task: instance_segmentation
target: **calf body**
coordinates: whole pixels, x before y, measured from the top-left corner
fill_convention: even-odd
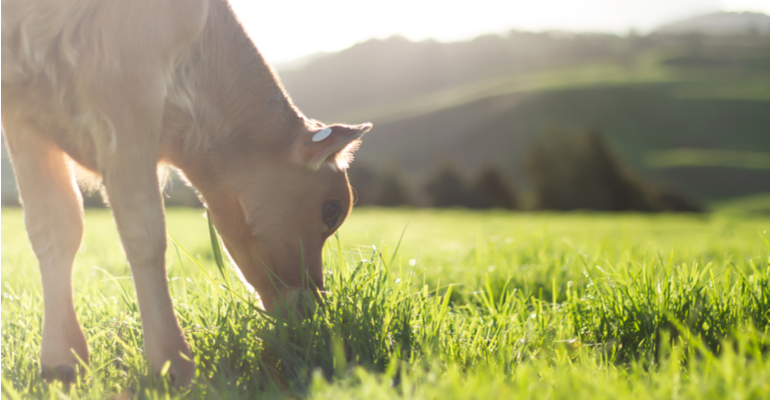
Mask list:
[[[24,206],[27,231],[41,269],[45,307],[41,361],[43,374],[71,380],[79,358],[88,361],[88,347],[74,311],[71,276],[73,261],[82,239],[84,209],[73,171],[76,167],[88,171],[106,192],[134,278],[143,325],[146,355],[156,372],[171,360],[171,374],[183,385],[192,379],[195,370],[189,348],[175,317],[166,281],[165,266],[166,234],[157,168],[160,162],[178,167],[200,192],[229,253],[247,282],[257,290],[266,309],[272,310],[280,299],[294,300],[305,291],[316,297],[323,290],[322,249],[325,239],[343,222],[351,207],[351,193],[345,169],[369,124],[328,126],[303,116],[295,107],[234,16],[227,3],[219,0],[2,0],[2,123]]]

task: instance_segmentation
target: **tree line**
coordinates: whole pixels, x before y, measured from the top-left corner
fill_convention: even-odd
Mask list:
[[[533,145],[524,161],[524,184],[518,185],[499,168],[489,164],[467,180],[451,162],[445,162],[421,184],[409,186],[401,171],[394,167],[380,172],[364,164],[352,164],[349,174],[351,184],[356,192],[356,205],[397,206],[461,207],[475,209],[497,208],[506,209],[626,211],[657,212],[667,211],[688,212],[701,212],[706,209],[697,199],[679,189],[645,179],[611,149],[604,136],[597,129],[580,132],[549,132]],[[524,196],[530,201],[521,201]]]

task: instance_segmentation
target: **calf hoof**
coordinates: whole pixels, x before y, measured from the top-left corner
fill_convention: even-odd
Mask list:
[[[172,386],[177,387],[181,387],[183,388],[189,386],[195,376],[195,370],[196,372],[195,364],[191,362],[183,361],[180,366],[178,363],[177,368],[173,366],[169,369],[168,374],[168,378]]]
[[[171,386],[181,388],[189,386],[195,376],[196,368],[195,363],[191,361],[192,357],[188,351],[183,351],[175,357],[163,360],[159,359],[149,360],[151,369],[159,378],[167,381]]]
[[[60,381],[64,383],[66,389],[68,389],[70,385],[76,383],[77,379],[77,371],[73,366],[65,365],[60,365],[55,367],[41,366],[41,375],[44,380],[49,383],[55,381]]]

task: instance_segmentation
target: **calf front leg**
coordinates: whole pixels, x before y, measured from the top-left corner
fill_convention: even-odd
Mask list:
[[[162,200],[159,189],[158,179],[154,165],[135,165],[124,160],[123,166],[114,168],[105,177],[105,185],[126,255],[130,265],[136,289],[143,327],[145,352],[151,366],[156,372],[160,372],[167,362],[171,362],[170,371],[173,380],[185,386],[194,376],[195,369],[190,350],[175,316],[167,282],[165,266],[166,234]]]
[[[80,192],[73,180],[71,170],[63,153],[56,145],[29,125],[21,123],[11,117],[3,119],[9,151],[16,175],[24,210],[25,225],[34,252],[38,260],[42,280],[44,303],[44,311],[41,353],[41,372],[45,379],[59,378],[69,385],[76,379],[76,368],[79,363],[78,358],[88,364],[89,352],[85,337],[76,316],[73,300],[72,273],[74,259],[81,243],[83,231],[83,212]]]
[[[93,103],[113,127],[111,140],[99,142],[100,164],[104,185],[126,255],[132,271],[143,326],[145,354],[153,370],[160,373],[170,361],[169,373],[176,384],[186,385],[194,378],[195,368],[190,349],[175,316],[168,286],[165,265],[166,233],[162,199],[157,172],[162,111],[165,93],[163,81],[156,73],[162,69],[158,67],[145,70],[137,68],[131,74],[117,77],[109,76],[102,81],[103,85],[94,89],[92,96]]]
[[[160,373],[167,362],[171,363],[169,373],[176,384],[186,385],[194,378],[195,369],[190,350],[175,316],[168,286],[165,266],[166,234],[163,206],[157,173],[157,153],[158,143],[140,135],[131,137],[119,136],[117,150],[106,164],[103,173],[105,187],[124,249],[132,271],[143,326],[145,354],[153,370]]]

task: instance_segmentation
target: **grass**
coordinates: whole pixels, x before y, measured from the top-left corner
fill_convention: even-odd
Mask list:
[[[66,394],[58,384],[44,385],[38,374],[42,305],[39,277],[17,209],[2,209],[2,398],[344,398],[591,398],[714,398],[757,399],[770,397],[770,250],[767,217],[725,213],[704,216],[619,214],[521,214],[498,211],[357,209],[324,250],[330,296],[310,321],[287,321],[262,314],[248,292],[226,268],[232,290],[226,290],[211,248],[207,224],[200,210],[170,210],[167,216],[169,233],[182,247],[170,245],[167,260],[170,286],[179,319],[193,348],[199,373],[192,387],[172,390],[149,370],[142,354],[142,333],[133,287],[108,211],[88,211],[85,243],[75,263],[76,307],[92,350],[91,366],[82,382]]]
[[[770,154],[761,152],[719,150],[687,148],[676,148],[672,149],[656,151],[648,154],[646,162],[649,167],[656,168],[665,168],[689,166],[711,166],[741,168],[763,170],[770,170]]]
[[[723,213],[752,214],[759,214],[770,215],[770,192],[766,192],[721,201],[712,203],[712,207]]]

